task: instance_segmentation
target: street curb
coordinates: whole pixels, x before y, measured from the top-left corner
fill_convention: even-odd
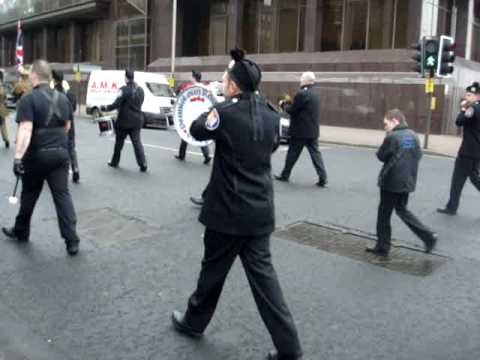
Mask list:
[[[371,149],[378,149],[378,146],[365,144],[357,144],[345,141],[336,141],[322,140],[319,142],[325,144],[338,145],[356,147]],[[432,156],[437,156],[454,159],[456,156],[451,155],[439,152],[434,152],[436,151],[422,149],[424,153],[424,154]]]

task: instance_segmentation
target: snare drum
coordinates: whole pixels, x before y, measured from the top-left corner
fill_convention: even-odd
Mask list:
[[[100,117],[96,119],[98,124],[99,130],[99,136],[110,136],[114,135],[114,121],[112,117],[110,116],[103,116],[105,117]]]

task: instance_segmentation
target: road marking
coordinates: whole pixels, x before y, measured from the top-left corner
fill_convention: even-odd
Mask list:
[[[152,148],[169,151],[174,153],[178,152],[178,148],[174,148],[156,145],[150,144],[143,144],[144,147]],[[200,152],[187,151],[186,153],[197,156],[202,156],[204,155]],[[124,141],[129,144],[131,144],[131,141],[129,140]],[[114,139],[109,139],[112,141],[114,141]]]
[[[144,147],[152,148],[169,151],[174,153],[178,152],[178,149],[169,147],[162,146],[150,144],[143,144]],[[203,156],[202,152],[187,151],[187,153],[196,156]],[[281,152],[287,152],[288,150],[288,146],[283,146],[278,149]],[[320,146],[318,150],[322,150],[329,149],[329,147]],[[125,140],[126,143],[131,144],[131,140]],[[109,140],[114,141],[114,138]]]

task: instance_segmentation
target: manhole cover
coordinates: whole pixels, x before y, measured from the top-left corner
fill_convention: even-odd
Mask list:
[[[284,229],[275,232],[274,236],[297,242],[303,244],[314,247],[318,249],[368,263],[402,273],[418,276],[427,276],[431,274],[447,260],[446,258],[438,255],[428,254],[403,247],[393,246],[390,255],[387,259],[383,259],[374,255],[365,252],[365,247],[372,244],[371,240],[335,229],[316,224],[302,222],[291,225]]]
[[[160,229],[149,225],[141,219],[124,215],[111,208],[96,209],[77,212],[77,229],[80,239],[88,239],[98,246],[108,246],[117,244],[123,242],[151,236],[159,233]],[[48,220],[57,220],[52,218]]]

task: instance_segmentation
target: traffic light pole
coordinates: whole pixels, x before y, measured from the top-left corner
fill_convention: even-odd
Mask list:
[[[424,139],[424,149],[427,149],[428,147],[429,138],[431,125],[432,113],[431,106],[433,94],[431,93],[430,92],[427,96],[428,109],[427,114],[426,125],[426,129]]]
[[[432,112],[432,104],[434,88],[434,72],[435,71],[431,70],[429,76],[426,80],[427,105],[427,112],[426,127],[424,139],[424,149],[428,149],[429,137],[431,128]]]

